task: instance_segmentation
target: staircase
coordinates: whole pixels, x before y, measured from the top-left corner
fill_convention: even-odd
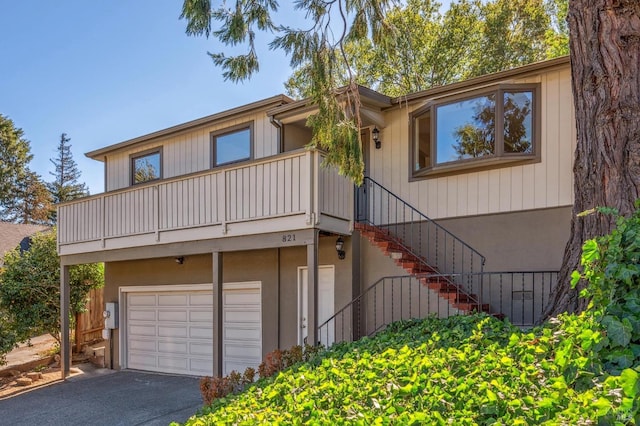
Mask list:
[[[357,188],[355,196],[356,220],[355,228],[393,259],[411,275],[421,279],[424,285],[437,292],[455,307],[466,312],[477,311],[488,311],[489,307],[480,300],[471,290],[472,286],[462,278],[471,274],[483,272],[485,257],[462,240],[378,183],[369,177],[365,177],[363,185]]]
[[[484,272],[485,258],[469,245],[370,178],[365,178],[363,186],[356,188],[355,201],[356,218],[354,228],[403,268],[409,275],[383,277],[379,279],[318,327],[319,342],[327,346],[340,341],[352,341],[378,332],[392,322],[434,315],[440,317],[483,311],[502,319],[508,317],[514,325],[527,328],[535,324],[541,315],[551,290],[557,282],[557,271]]]
[[[462,285],[456,283],[453,276],[441,273],[436,269],[428,264],[427,260],[413,253],[403,242],[398,240],[386,230],[366,223],[355,223],[355,229],[360,231],[361,235],[367,238],[371,244],[381,249],[385,254],[393,259],[397,265],[403,268],[412,276],[418,279],[424,286],[437,293],[439,297],[447,300],[450,305],[462,313],[468,313],[476,311],[490,312],[490,304],[481,304],[478,295],[469,293]]]

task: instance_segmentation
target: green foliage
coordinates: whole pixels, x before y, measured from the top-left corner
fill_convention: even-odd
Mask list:
[[[547,0],[546,7],[551,21],[551,25],[545,35],[547,47],[547,58],[552,58],[569,54],[569,31],[567,22],[568,6],[568,0]]]
[[[254,382],[256,371],[252,368],[247,368],[242,375],[236,371],[232,371],[228,376],[220,377],[205,377],[200,380],[200,389],[205,405],[211,405],[213,401],[242,391]],[[304,347],[297,345],[287,350],[276,349],[268,354],[258,368],[259,377],[263,379],[271,377],[283,370],[316,356],[320,348],[307,345]]]
[[[377,45],[368,37],[352,39],[344,45],[348,61],[358,84],[375,89],[390,96],[400,96],[470,78],[568,54],[568,30],[565,21],[567,0],[495,0],[491,1],[461,0],[452,2],[446,11],[442,11],[438,2],[430,0],[411,0],[388,9],[385,17],[388,26],[394,28],[393,43],[385,45]],[[297,98],[308,97],[311,73],[304,64],[297,68],[286,83],[287,93]],[[342,78],[337,79],[340,85],[349,84],[342,66]]]
[[[312,28],[303,30],[293,26],[275,25],[271,17],[277,10],[277,2],[270,0],[253,1],[247,0],[236,0],[231,8],[224,4],[213,10],[209,0],[184,0],[181,18],[187,19],[187,34],[192,35],[212,35],[230,50],[241,43],[247,46],[247,53],[230,56],[221,53],[209,53],[215,64],[222,67],[224,78],[237,82],[248,78],[260,69],[255,46],[256,32],[276,32],[270,48],[281,49],[289,55],[293,68],[304,65],[309,74],[308,95],[320,111],[307,121],[314,134],[310,146],[326,150],[325,164],[337,166],[340,173],[351,178],[358,184],[362,183],[364,169],[359,130],[361,126],[359,93],[345,49],[345,43],[350,40],[368,37],[376,45],[390,46],[393,32],[384,19],[384,13],[391,2],[387,0],[366,0],[355,2],[341,0],[334,2],[298,1],[295,7],[306,12],[307,22]],[[338,90],[344,81],[348,82],[343,89]],[[213,23],[218,24],[218,28],[212,29]]]
[[[60,330],[60,262],[56,250],[56,230],[50,232],[38,234],[32,237],[30,249],[22,253],[18,248],[6,254],[4,269],[0,274],[0,310],[6,314],[7,322],[3,322],[3,326],[11,329],[18,341],[24,341],[36,334],[46,332],[57,338]],[[70,267],[70,310],[72,315],[85,309],[87,293],[90,289],[101,287],[104,282],[102,264],[84,264]]]
[[[9,324],[9,316],[4,310],[0,308],[0,366],[6,363],[5,355],[16,347],[19,341],[17,336],[13,328],[8,326]]]
[[[73,200],[88,195],[88,190],[85,184],[79,181],[81,174],[74,159],[71,151],[70,138],[67,137],[66,133],[62,133],[60,137],[60,141],[57,148],[57,155],[55,159],[49,159],[55,168],[55,172],[49,172],[54,177],[54,181],[46,185],[51,194],[53,203],[60,203]],[[55,211],[52,211],[52,218],[55,223]]]
[[[239,0],[213,8],[211,0],[184,0],[181,17],[187,21],[186,33],[195,36],[213,36],[224,46],[228,53],[209,53],[215,64],[222,67],[224,78],[236,82],[248,79],[259,70],[259,60],[255,45],[259,33],[273,33],[270,49],[280,49],[288,55],[294,72],[286,85],[288,93],[309,99],[318,106],[318,111],[307,123],[314,135],[310,145],[327,151],[326,163],[337,166],[341,174],[348,176],[358,184],[362,182],[364,168],[361,149],[360,131],[362,127],[358,84],[368,86],[391,96],[399,96],[464,79],[522,65],[558,55],[568,43],[566,27],[560,18],[562,12],[567,10],[565,0],[507,0],[460,0],[451,4],[449,10],[441,15],[439,3],[431,0],[410,0],[406,3],[389,0],[335,1],[327,2],[303,0],[295,3],[295,8],[305,13],[304,19],[278,26],[272,19],[278,8],[277,2],[270,0],[253,1]],[[245,53],[228,56],[230,52],[238,52],[238,45],[246,45]]]
[[[581,278],[586,280],[588,284],[581,295],[591,298],[590,307],[597,312],[599,320],[606,332],[606,336],[599,350],[607,369],[616,374],[629,367],[640,363],[640,201],[636,201],[636,211],[629,217],[621,216],[612,208],[599,208],[589,214],[597,213],[616,216],[616,226],[610,234],[586,241],[583,246],[581,261],[583,273],[575,271],[572,276],[572,284],[575,286]]]
[[[28,171],[27,164],[33,157],[30,151],[30,142],[24,138],[24,133],[21,129],[16,127],[11,119],[0,114],[0,217],[5,220],[7,219],[4,215],[6,207],[15,203],[16,195],[19,191],[19,185],[27,177]]]
[[[304,363],[299,363],[271,378],[261,380],[241,394],[218,399],[188,421],[186,425],[219,424],[454,424],[459,425],[490,424],[605,424],[636,424],[640,419],[640,367],[626,369],[617,377],[602,372],[601,364],[593,349],[604,339],[599,324],[589,312],[578,316],[564,316],[543,327],[525,333],[508,324],[483,315],[458,316],[445,319],[434,318],[396,323],[374,337],[337,345]]]
[[[50,216],[53,209],[51,195],[47,189],[46,185],[39,175],[27,169],[24,177],[18,182],[14,190],[14,195],[12,199],[6,203],[5,208],[3,212],[4,220],[11,222],[26,224],[42,224],[46,225],[50,223]]]

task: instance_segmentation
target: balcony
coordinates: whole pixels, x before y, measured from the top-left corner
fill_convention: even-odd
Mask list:
[[[337,170],[321,166],[323,153],[313,150],[298,150],[263,159],[237,165],[159,181],[75,200],[58,206],[58,251],[60,256],[164,244],[316,228],[324,231],[346,234],[351,232],[353,213],[353,184],[346,178],[338,175]]]

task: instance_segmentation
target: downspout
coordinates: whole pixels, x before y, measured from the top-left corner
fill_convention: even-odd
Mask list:
[[[283,123],[279,120],[273,117],[275,116],[270,116],[270,123],[279,130],[277,131],[278,147],[278,153],[280,153],[284,152],[284,145],[283,132],[284,134]]]

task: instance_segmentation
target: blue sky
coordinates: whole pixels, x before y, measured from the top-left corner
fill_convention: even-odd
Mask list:
[[[86,158],[83,153],[187,121],[285,92],[283,84],[290,73],[289,61],[282,53],[269,51],[263,46],[258,53],[262,59],[260,73],[244,84],[226,83],[206,53],[219,51],[214,41],[203,38],[188,37],[185,33],[185,21],[179,19],[183,0],[123,0],[93,1],[67,0],[61,1],[26,0],[3,2],[0,17],[0,112],[12,119],[30,141],[34,158],[29,166],[49,182],[53,166],[48,159],[55,157],[60,134],[64,132],[70,137],[73,155],[92,194],[103,192],[103,164]],[[282,0],[280,10],[283,17],[292,15],[290,3]]]
[[[12,119],[30,141],[34,158],[29,166],[46,180],[52,180],[53,165],[48,160],[55,157],[60,135],[63,131],[70,137],[74,157],[92,193],[103,192],[103,164],[86,158],[83,153],[102,147],[283,92],[283,84],[290,72],[288,61],[282,54],[264,51],[260,73],[245,84],[226,83],[206,52],[217,51],[215,41],[185,36],[185,21],[178,20],[182,4],[182,0],[88,1],[68,0],[57,2],[31,0],[27,1],[3,2],[0,18],[0,113]]]

